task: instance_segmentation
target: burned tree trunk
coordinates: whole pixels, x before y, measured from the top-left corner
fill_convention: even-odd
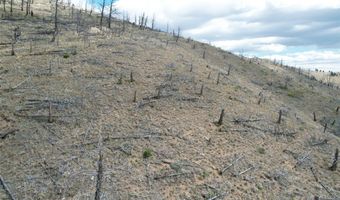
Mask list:
[[[332,165],[329,169],[332,171],[335,171],[337,169],[337,165],[338,159],[339,151],[340,150],[336,149],[333,161]]]
[[[101,9],[100,25],[101,29],[102,27],[104,14],[105,2],[105,0],[103,0],[102,6]]]
[[[103,163],[102,165],[103,158],[101,150],[99,150],[99,158],[98,163],[97,176],[96,189],[95,196],[95,200],[100,200],[101,194],[101,188],[103,176]]]
[[[55,0],[55,6],[54,21],[54,32],[53,37],[51,41],[52,42],[54,42],[58,33],[58,0]]]
[[[282,110],[280,110],[279,113],[279,117],[277,123],[280,124],[282,119]]]
[[[223,123],[224,113],[224,109],[222,109],[221,112],[219,119],[216,124],[219,126],[221,126]]]

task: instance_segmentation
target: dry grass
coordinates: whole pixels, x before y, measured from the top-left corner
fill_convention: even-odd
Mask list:
[[[49,42],[52,35],[34,34],[39,31],[50,30],[52,22],[41,22],[46,11],[39,13],[40,8],[50,8],[41,0],[35,0],[36,18],[14,21],[2,20],[0,24],[1,42],[7,42],[12,28],[18,25],[22,31],[22,36],[16,46],[16,56],[9,56],[10,45],[0,46],[0,93],[1,111],[0,120],[1,134],[13,128],[16,132],[0,139],[0,173],[17,199],[93,199],[95,194],[99,149],[103,151],[103,169],[102,199],[306,199],[310,199],[314,196],[330,197],[329,193],[317,183],[309,169],[313,166],[322,182],[335,197],[340,195],[339,171],[332,172],[326,168],[331,164],[335,148],[339,146],[339,121],[334,109],[339,105],[339,91],[322,85],[290,70],[276,66],[261,60],[251,63],[227,52],[193,41],[188,43],[183,37],[176,43],[176,39],[167,34],[148,30],[140,30],[131,24],[121,33],[121,22],[115,22],[112,31],[107,29],[101,31],[95,28],[97,18],[88,16],[82,26],[83,32],[76,34],[76,24],[62,25],[58,44]],[[336,124],[323,134],[323,123],[336,118]],[[226,109],[222,126],[216,126],[221,109]],[[68,9],[61,11],[63,22],[69,22]],[[279,110],[283,111],[282,124],[276,124]],[[28,52],[30,37],[35,39],[32,52]],[[319,121],[313,122],[312,111],[317,113]],[[6,193],[0,189],[0,198],[6,198]],[[51,110],[52,123],[48,122],[50,104]],[[329,142],[319,145],[313,145],[325,139]],[[201,84],[204,84],[204,94],[200,95]],[[233,66],[229,76],[227,74],[229,64]],[[291,79],[283,90],[287,77]],[[228,167],[221,176],[219,171]],[[264,99],[259,106],[258,101],[260,97]],[[216,84],[218,73],[221,80]],[[132,102],[136,91],[136,102]],[[152,156],[144,155],[147,150]],[[130,81],[132,71],[134,82]],[[191,49],[194,42],[197,48]]]

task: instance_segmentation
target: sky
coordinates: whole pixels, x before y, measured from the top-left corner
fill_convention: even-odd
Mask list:
[[[282,60],[284,64],[299,67],[313,69],[317,68],[327,71],[335,71],[340,72],[340,0],[309,0],[307,1],[297,0],[184,0],[116,0],[116,6],[121,13],[128,13],[132,21],[135,15],[141,15],[144,11],[151,18],[155,15],[156,23],[156,27],[166,31],[167,24],[176,31],[179,26],[183,36],[188,37],[220,47],[225,50],[250,57],[254,56],[271,59]],[[84,0],[73,0],[76,5],[83,5]]]

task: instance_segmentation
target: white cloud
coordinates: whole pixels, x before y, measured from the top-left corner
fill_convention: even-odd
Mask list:
[[[278,55],[265,56],[262,58],[281,60],[286,64],[293,66],[295,66],[305,68],[312,68],[312,69],[316,68],[328,71],[330,70],[333,71],[340,71],[340,53],[335,51],[304,51],[306,52],[301,52],[288,54],[284,55],[276,54]]]
[[[220,47],[227,50],[239,52],[250,52],[248,51],[255,52],[262,52],[273,53],[271,52],[278,53],[283,51],[287,48],[286,47],[278,42],[282,40],[282,38],[276,37],[262,37],[260,38],[251,38],[236,40],[225,40],[212,42],[213,45]]]
[[[325,52],[330,49],[339,50],[340,42],[340,38],[338,35],[340,28],[340,0],[310,0],[306,1],[292,0],[241,0],[237,1],[229,0],[117,0],[116,6],[122,12],[127,12],[133,21],[135,16],[144,13],[150,18],[156,16],[156,27],[165,30],[168,22],[171,30],[180,27],[183,35],[197,40],[210,42],[216,46],[233,51],[242,51],[246,54],[270,55],[274,53],[283,56],[287,56],[291,48],[297,47],[303,52],[311,46],[315,47],[315,52],[320,52],[317,57],[309,56],[304,52],[305,58],[317,62],[315,58],[322,60],[325,59],[319,55],[326,55]],[[293,62],[307,62],[296,55],[290,55],[294,59],[298,59]],[[71,0],[77,4],[85,0]],[[335,63],[323,63],[329,66],[337,64]],[[103,1],[101,0],[87,0],[90,1]]]

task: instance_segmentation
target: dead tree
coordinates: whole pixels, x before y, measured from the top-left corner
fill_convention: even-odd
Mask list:
[[[133,73],[131,70],[130,75],[130,82],[134,82]]]
[[[136,102],[137,100],[137,91],[135,89],[134,93],[133,102]]]
[[[223,124],[224,110],[223,108],[221,111],[221,113],[219,119],[216,124],[219,126],[221,126]]]
[[[55,0],[55,6],[54,21],[54,32],[53,37],[51,41],[52,42],[54,42],[58,33],[58,1],[60,0]]]
[[[232,65],[229,65],[229,67],[227,73],[228,77],[230,74],[230,70],[231,72]]]
[[[13,36],[11,46],[11,55],[14,56],[15,54],[14,48],[14,44],[16,43],[18,39],[21,34],[19,27],[16,27],[13,31]]]
[[[154,14],[151,22],[151,29],[154,30],[155,26],[155,16]]]
[[[338,114],[340,109],[340,107],[339,105],[336,109],[336,113]]]
[[[21,0],[21,11],[23,11],[24,7],[24,0]]]
[[[333,161],[332,165],[329,169],[332,171],[335,171],[337,169],[337,165],[339,153],[338,147],[335,152]]]
[[[176,39],[176,44],[178,42],[180,35],[180,27],[178,27],[178,29]]]
[[[30,4],[31,4],[30,0],[26,0],[26,15],[27,17],[30,13]]]
[[[95,196],[95,200],[100,200],[101,194],[101,188],[103,176],[103,165],[102,160],[103,162],[103,157],[101,149],[99,151],[99,158],[98,163],[97,176],[96,189]]]
[[[101,6],[101,10],[100,23],[100,28],[102,28],[104,14],[105,4],[105,0],[103,0],[101,5],[99,6]]]
[[[324,131],[323,132],[325,133],[327,129],[327,125],[329,124],[325,123],[324,127]]]
[[[206,58],[206,54],[205,49],[202,56],[203,60],[204,59]]]
[[[314,111],[313,113],[313,121],[317,121],[316,117],[316,113]]]
[[[6,14],[6,0],[3,0],[3,10]]]
[[[16,199],[10,190],[3,178],[0,176],[0,186],[1,184],[4,189],[10,200],[14,200]]]
[[[218,85],[220,81],[220,73],[219,71],[216,84]]]
[[[142,29],[144,28],[145,20],[145,13],[143,13],[142,16],[139,17],[139,28]]]
[[[108,28],[111,28],[112,14],[117,13],[117,11],[114,7],[114,4],[115,0],[111,0],[109,14],[108,24]],[[123,19],[124,21],[124,18]]]
[[[50,100],[49,102],[49,110],[48,123],[52,123],[53,122],[52,115],[52,105]]]
[[[282,119],[282,110],[280,110],[279,113],[279,117],[277,123],[280,124]]]
[[[13,10],[13,0],[11,0],[10,3],[10,12],[12,16]]]
[[[202,96],[203,95],[204,85],[203,83],[200,90],[200,94],[198,95]]]

